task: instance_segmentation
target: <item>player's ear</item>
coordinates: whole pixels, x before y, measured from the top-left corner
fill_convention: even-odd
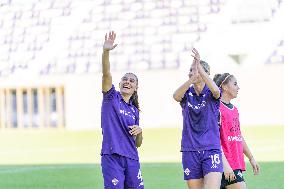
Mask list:
[[[228,91],[228,87],[226,85],[222,85],[223,92],[224,91]]]

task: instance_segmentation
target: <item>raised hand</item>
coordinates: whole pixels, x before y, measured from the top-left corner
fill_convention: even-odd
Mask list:
[[[190,55],[194,58],[193,63],[197,64],[196,65],[196,70],[198,66],[199,66],[200,62],[200,56],[198,51],[194,48],[193,47],[192,52],[194,54]]]
[[[193,55],[191,55],[193,58],[200,61],[200,56],[198,51],[196,50],[198,49],[193,48],[192,51]]]
[[[111,33],[110,31],[108,35],[106,32],[105,37],[105,42],[104,40],[103,50],[105,51],[109,51],[114,49],[118,44],[115,44],[114,46],[114,42],[116,37],[116,33],[113,31],[111,31]]]
[[[200,63],[200,56],[198,52],[194,47],[192,51],[193,55],[190,55],[194,58],[191,66],[189,75],[188,75],[190,80],[191,80],[192,83],[194,83],[198,81],[198,77],[199,75],[198,71],[198,67]]]

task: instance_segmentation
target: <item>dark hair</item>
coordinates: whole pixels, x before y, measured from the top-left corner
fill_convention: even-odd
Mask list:
[[[134,92],[130,98],[131,99],[134,106],[140,111],[140,109],[138,100],[138,96],[137,91],[134,91]]]
[[[130,99],[135,107],[139,110],[137,111],[141,111],[139,106],[138,95],[137,91],[134,91],[134,92],[130,98]],[[125,73],[127,74],[131,74],[135,76],[137,83],[137,87],[138,85],[138,77],[133,73]]]
[[[224,73],[222,74],[215,74],[214,78],[213,79],[213,80],[216,84],[218,87],[222,87],[221,86],[228,83],[233,75],[232,75],[228,73]]]

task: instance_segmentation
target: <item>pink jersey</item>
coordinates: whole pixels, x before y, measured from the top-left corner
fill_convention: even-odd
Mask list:
[[[222,103],[220,103],[221,123],[220,129],[221,145],[224,153],[230,165],[233,170],[238,169],[245,170],[245,166],[243,150],[242,137],[240,128],[239,115],[237,108],[233,106],[232,110]]]

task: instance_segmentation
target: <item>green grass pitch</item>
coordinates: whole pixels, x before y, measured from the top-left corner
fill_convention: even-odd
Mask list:
[[[0,189],[99,189],[103,188],[103,183],[99,161],[100,161],[100,153],[101,130],[91,131],[84,131],[42,130],[35,131],[31,130],[24,130],[22,131],[0,131]],[[180,161],[180,143],[181,129],[173,128],[160,128],[158,129],[144,129],[144,137],[143,146],[139,150],[142,167],[142,171],[145,187],[149,189],[180,189],[187,188],[183,178],[183,174]],[[245,179],[249,188],[268,189],[284,189],[283,180],[284,182],[284,137],[282,136],[284,132],[284,126],[263,126],[261,127],[243,127],[243,133],[247,142],[261,166],[261,175],[257,176],[253,176],[250,165],[247,163],[247,170],[245,173]]]

